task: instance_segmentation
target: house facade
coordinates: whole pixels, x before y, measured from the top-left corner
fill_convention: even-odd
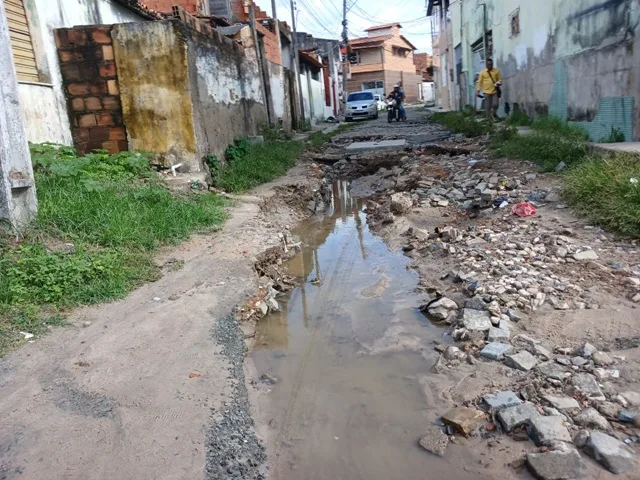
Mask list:
[[[388,94],[398,82],[402,82],[408,102],[414,102],[418,100],[422,77],[416,73],[414,61],[414,53],[416,49],[401,33],[402,26],[398,23],[384,25],[372,27],[366,30],[368,37],[348,40],[353,54],[350,57],[350,77],[348,81],[348,92],[363,90],[376,90],[377,93]]]
[[[447,0],[427,0],[427,13],[435,27],[434,56],[440,57],[435,74],[438,104],[444,108],[459,108],[476,103],[475,81],[488,56],[493,58],[496,67],[501,70],[504,82],[500,113],[518,108],[531,116],[550,114],[567,121],[578,123],[589,132],[592,140],[597,141],[609,134],[613,128],[622,132],[628,141],[640,139],[640,35],[640,0],[549,0],[542,2],[524,2],[517,0],[492,0],[455,2]]]
[[[66,96],[62,83],[62,79],[54,35],[54,29],[76,26],[148,21],[160,18],[158,14],[134,0],[90,0],[79,2],[72,0],[4,0],[14,62],[16,69],[21,107],[26,121],[28,138],[32,142],[50,142],[71,145],[72,141],[72,130],[74,126],[68,121]]]

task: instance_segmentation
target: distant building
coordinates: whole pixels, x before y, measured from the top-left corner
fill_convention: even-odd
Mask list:
[[[362,90],[373,90],[381,94],[388,94],[397,82],[402,82],[408,102],[418,101],[423,76],[417,74],[414,62],[414,52],[416,48],[399,32],[402,27],[398,22],[384,25],[376,26],[367,29],[368,37],[353,39],[349,41],[352,51],[349,59],[350,63],[350,77],[348,81],[348,88],[350,92]]]
[[[435,102],[433,78],[433,56],[426,53],[421,53],[419,54],[414,54],[414,62],[416,69],[416,74],[420,75],[422,79],[418,94],[420,100],[424,102],[431,103]]]
[[[434,74],[438,105],[445,109],[458,109],[477,104],[476,87],[477,74],[485,67],[485,58],[492,57],[503,78],[502,98],[499,115],[518,108],[531,116],[549,114],[566,121],[577,122],[589,132],[592,140],[597,141],[609,135],[613,128],[622,132],[628,141],[640,139],[640,12],[638,0],[599,0],[523,2],[519,0],[485,0],[481,3],[444,0],[427,0],[427,14],[431,19],[434,38]]]

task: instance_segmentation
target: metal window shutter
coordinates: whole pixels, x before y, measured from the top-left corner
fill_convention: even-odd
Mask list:
[[[17,73],[17,77],[19,81],[39,82],[39,78],[28,22],[23,2],[23,0],[4,0],[8,23],[14,61]]]

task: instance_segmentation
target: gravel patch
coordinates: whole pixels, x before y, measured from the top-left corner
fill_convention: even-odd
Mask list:
[[[218,320],[214,333],[215,338],[222,348],[222,353],[228,360],[230,365],[229,372],[231,377],[235,379],[235,385],[231,399],[224,409],[217,413],[216,417],[221,416],[211,427],[208,434],[207,446],[206,480],[228,479],[265,480],[266,458],[265,449],[255,434],[254,423],[250,413],[250,406],[245,381],[243,362],[247,351],[243,335],[236,320],[232,315]]]

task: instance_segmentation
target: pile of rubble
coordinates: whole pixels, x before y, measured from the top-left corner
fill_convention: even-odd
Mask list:
[[[457,407],[441,416],[446,430],[436,426],[431,426],[420,444],[429,451],[442,456],[449,436],[456,432],[469,436],[482,429],[483,436],[498,436],[501,431],[518,441],[533,441],[541,450],[526,455],[526,465],[540,479],[580,479],[585,466],[577,449],[582,449],[607,469],[616,474],[634,471],[638,468],[635,455],[629,446],[640,441],[640,392],[620,390],[615,381],[620,375],[617,367],[626,359],[603,351],[588,343],[576,348],[556,348],[554,354],[540,342],[522,334],[508,341],[508,333],[491,326],[489,317],[467,308],[462,319],[466,326],[494,337],[480,352],[480,356],[493,361],[500,361],[512,369],[519,391],[500,391],[482,396],[473,404]],[[442,358],[444,362],[454,363],[474,356],[454,346],[443,348]],[[442,312],[453,307],[455,303],[442,299],[435,308]]]

